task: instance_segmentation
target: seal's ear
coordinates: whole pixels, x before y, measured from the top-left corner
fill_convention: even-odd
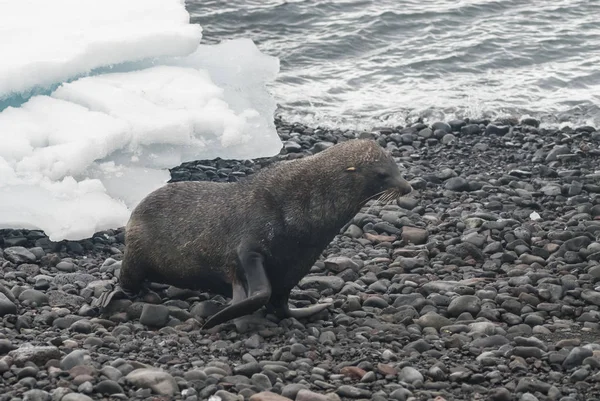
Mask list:
[[[356,167],[349,167],[345,170],[351,172],[352,172],[356,171]]]

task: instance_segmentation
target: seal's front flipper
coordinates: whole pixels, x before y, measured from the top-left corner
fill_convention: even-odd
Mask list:
[[[208,329],[233,319],[253,313],[261,307],[267,304],[271,295],[271,285],[264,269],[262,255],[257,252],[251,251],[238,251],[240,266],[246,280],[247,286],[247,290],[244,289],[243,284],[237,281],[232,282],[234,296],[231,305],[222,310],[208,319],[201,328]]]

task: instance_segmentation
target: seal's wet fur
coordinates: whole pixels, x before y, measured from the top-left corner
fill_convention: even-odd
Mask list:
[[[169,284],[182,288],[198,289],[233,297],[232,304],[210,318],[205,324],[206,328],[249,314],[265,305],[281,316],[308,316],[324,309],[327,303],[299,309],[288,308],[288,298],[292,289],[309,271],[322,252],[340,230],[371,197],[391,188],[400,196],[411,191],[410,185],[403,178],[394,160],[374,141],[357,139],[340,143],[315,155],[291,161],[279,162],[235,183],[195,182],[180,182],[168,184],[146,196],[134,210],[126,227],[126,247],[119,280],[121,288],[130,296],[141,291],[145,281]],[[107,306],[109,296],[99,301],[100,306]]]

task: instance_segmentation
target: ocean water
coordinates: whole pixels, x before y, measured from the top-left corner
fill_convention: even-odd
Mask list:
[[[269,87],[279,105],[278,113],[289,120],[331,127],[366,129],[376,126],[402,124],[419,119],[426,121],[462,117],[533,116],[550,126],[590,124],[600,127],[600,0],[550,0],[545,2],[521,0],[378,0],[374,1],[356,0],[186,0],[186,6],[193,21],[203,26],[203,43],[217,43],[224,39],[251,38],[262,51],[280,59],[281,69],[278,80]]]

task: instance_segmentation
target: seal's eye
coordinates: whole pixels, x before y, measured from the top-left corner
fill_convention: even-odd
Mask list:
[[[388,173],[384,172],[378,172],[377,174],[377,178],[383,180],[388,178],[389,177]]]

